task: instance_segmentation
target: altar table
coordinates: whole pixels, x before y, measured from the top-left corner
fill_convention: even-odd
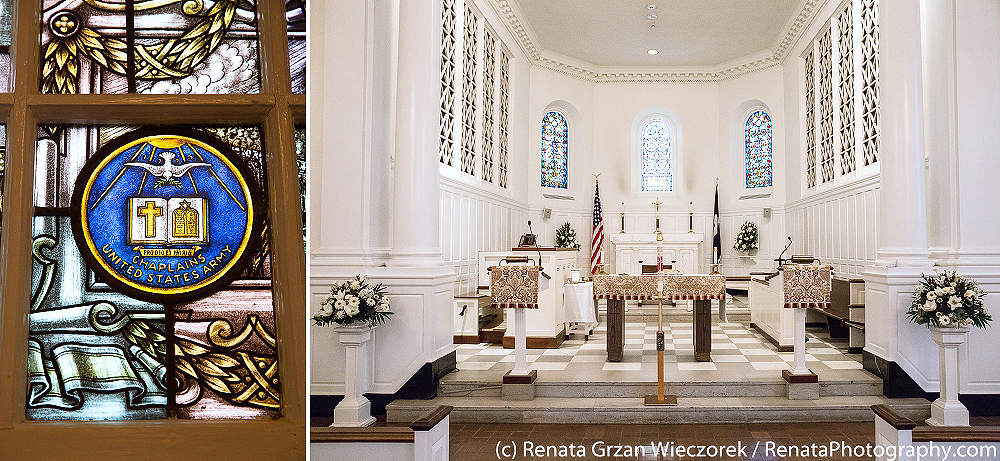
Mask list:
[[[608,361],[621,361],[623,356],[624,336],[624,304],[626,300],[694,300],[694,349],[696,361],[711,361],[711,300],[716,299],[725,302],[725,277],[721,275],[646,274],[640,275],[596,275],[594,277],[594,299],[606,299],[608,304],[607,313],[608,320],[607,343]],[[659,281],[662,281],[662,298],[659,291]]]

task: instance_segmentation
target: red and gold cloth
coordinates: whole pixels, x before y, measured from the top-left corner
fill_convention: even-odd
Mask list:
[[[784,308],[830,308],[831,283],[832,271],[830,266],[808,265],[787,265],[781,267],[783,283],[784,303]]]
[[[494,266],[490,267],[491,289],[491,295],[493,299],[493,307],[500,308],[529,308],[534,309],[538,308],[539,266],[525,266],[511,265],[509,266]]]
[[[725,277],[721,275],[645,274],[641,275],[597,275],[593,276],[595,299],[635,300],[649,300],[658,299],[658,281],[663,280],[663,300],[698,300],[725,299]]]

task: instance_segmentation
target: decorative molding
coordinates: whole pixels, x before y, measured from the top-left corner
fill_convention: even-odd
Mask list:
[[[786,33],[776,44],[773,51],[767,50],[734,62],[724,63],[713,68],[697,69],[682,69],[627,67],[608,67],[598,66],[539,49],[535,44],[534,34],[526,20],[522,21],[523,14],[517,4],[517,0],[492,0],[491,5],[499,16],[506,20],[507,29],[517,40],[521,49],[534,65],[581,79],[593,82],[638,83],[673,83],[677,82],[696,83],[713,83],[774,67],[782,64],[792,46],[798,41],[802,32],[812,20],[815,13],[828,0],[803,0],[798,14],[789,20]]]

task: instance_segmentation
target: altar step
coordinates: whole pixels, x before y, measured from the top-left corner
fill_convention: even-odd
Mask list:
[[[556,398],[639,398],[656,393],[656,384],[652,382],[555,382],[535,381],[535,397]],[[674,394],[681,398],[754,397],[787,397],[787,389],[785,381],[779,379],[774,381],[700,382],[666,383],[666,392]],[[439,384],[438,395],[444,397],[501,398],[500,382],[464,381],[445,376]],[[820,381],[820,397],[878,396],[882,395],[882,380],[873,377],[869,380],[843,381]]]
[[[490,397],[440,397],[428,400],[396,400],[387,406],[387,419],[389,423],[410,421],[432,408],[441,405],[452,405],[451,421],[458,423],[563,423],[590,424],[661,424],[665,423],[686,424],[757,423],[833,422],[875,421],[871,405],[886,403],[902,415],[916,421],[921,421],[930,416],[930,402],[924,399],[890,399],[880,396],[831,396],[813,400],[789,400],[784,397],[679,397],[677,406],[662,407],[644,406],[642,398],[629,397],[567,398],[538,397],[530,401],[506,401]]]

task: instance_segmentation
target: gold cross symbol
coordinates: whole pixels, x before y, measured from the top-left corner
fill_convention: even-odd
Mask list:
[[[155,237],[156,233],[155,218],[163,215],[163,208],[155,206],[155,202],[151,201],[146,201],[144,207],[137,207],[137,217],[141,217],[145,219],[146,237],[151,238]]]

